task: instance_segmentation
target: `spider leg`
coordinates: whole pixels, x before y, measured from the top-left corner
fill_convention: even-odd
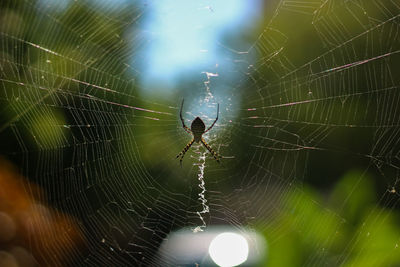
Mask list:
[[[180,164],[182,167],[182,161],[184,157],[185,154],[192,145],[194,143],[194,139],[192,139],[192,141],[188,143],[182,151],[182,152],[179,153],[176,157],[176,158],[181,157],[180,160]]]
[[[181,105],[180,113],[180,117],[182,124],[182,125],[186,132],[191,133],[191,131],[185,124],[182,114],[183,107],[184,101],[184,100],[183,98]]]
[[[220,157],[217,152],[214,151],[206,142],[202,137],[201,141],[202,143],[213,156],[215,160],[219,163],[220,163],[219,158]]]
[[[217,116],[215,120],[212,124],[203,134],[207,132],[212,129],[213,125],[214,126],[218,119],[219,111],[219,104],[218,102],[217,111]]]

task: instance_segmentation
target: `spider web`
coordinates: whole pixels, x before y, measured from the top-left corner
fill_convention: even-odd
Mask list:
[[[399,34],[400,8],[397,1],[272,1],[264,4],[263,21],[249,30],[248,42],[235,46],[227,40],[216,41],[220,58],[181,75],[171,91],[151,93],[143,79],[145,68],[144,48],[154,41],[142,22],[153,13],[148,2],[121,2],[65,1],[54,2],[25,0],[18,3],[2,0],[0,31],[0,100],[2,104],[0,132],[2,154],[13,160],[28,178],[44,188],[47,202],[76,217],[87,241],[85,249],[77,248],[72,258],[75,265],[106,266],[153,265],[162,259],[164,265],[173,264],[174,255],[157,255],[157,249],[171,231],[189,226],[195,232],[205,230],[208,225],[220,224],[271,231],[270,244],[286,234],[287,228],[283,225],[272,227],[268,221],[290,209],[281,203],[293,190],[299,194],[291,201],[298,206],[289,211],[300,234],[306,237],[321,233],[327,224],[333,225],[329,238],[308,240],[315,248],[313,256],[306,260],[307,265],[339,265],[347,262],[356,248],[367,249],[363,230],[358,233],[351,244],[333,256],[325,250],[337,241],[346,219],[334,211],[325,208],[318,222],[309,223],[306,208],[323,206],[318,197],[304,198],[303,182],[319,185],[332,184],[338,176],[355,166],[378,177],[380,204],[394,210],[399,199],[397,192],[400,163],[399,86],[400,38]],[[182,169],[175,157],[192,138],[180,126],[179,105],[185,97],[184,117],[187,125],[199,115],[208,127],[216,116],[216,103],[220,104],[219,121],[204,137],[212,148],[223,157],[219,165],[202,146],[194,144],[185,156]],[[388,219],[383,216],[370,225],[368,234]],[[361,174],[349,197],[360,187],[365,177]],[[59,244],[54,255],[62,255],[63,244]],[[389,248],[382,252],[383,258],[393,253]],[[165,12],[176,12],[173,6]],[[386,246],[396,248],[395,242]]]

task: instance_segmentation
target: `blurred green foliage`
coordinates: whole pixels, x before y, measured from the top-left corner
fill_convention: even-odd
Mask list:
[[[263,221],[260,226],[269,245],[268,258],[266,265],[270,267],[279,266],[319,266],[328,263],[329,266],[396,266],[400,265],[400,255],[398,246],[400,241],[399,215],[397,211],[377,206],[373,179],[367,174],[357,171],[350,171],[340,179],[329,194],[322,195],[315,190],[307,186],[289,191],[281,201],[282,212],[271,220],[266,228]],[[389,195],[396,192],[388,192]]]

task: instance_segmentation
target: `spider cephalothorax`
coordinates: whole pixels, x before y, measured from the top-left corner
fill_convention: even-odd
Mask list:
[[[217,112],[217,116],[215,120],[210,127],[206,130],[205,131],[206,128],[204,123],[201,118],[197,117],[193,120],[190,130],[185,124],[182,116],[182,112],[184,101],[183,99],[182,102],[180,112],[180,117],[182,124],[183,127],[185,131],[193,135],[193,139],[186,146],[182,151],[182,152],[177,155],[177,158],[180,157],[180,162],[182,165],[182,161],[185,154],[194,142],[201,142],[213,156],[218,163],[219,163],[219,157],[217,153],[208,145],[202,137],[202,135],[209,131],[214,126],[218,119],[219,109],[219,105],[218,103]]]

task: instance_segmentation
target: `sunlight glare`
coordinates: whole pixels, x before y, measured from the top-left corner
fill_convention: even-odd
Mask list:
[[[213,261],[218,265],[224,267],[238,266],[239,265],[246,261],[249,253],[249,249],[247,240],[241,235],[234,233],[229,232],[225,232],[218,235],[211,241],[209,248],[209,254]]]

